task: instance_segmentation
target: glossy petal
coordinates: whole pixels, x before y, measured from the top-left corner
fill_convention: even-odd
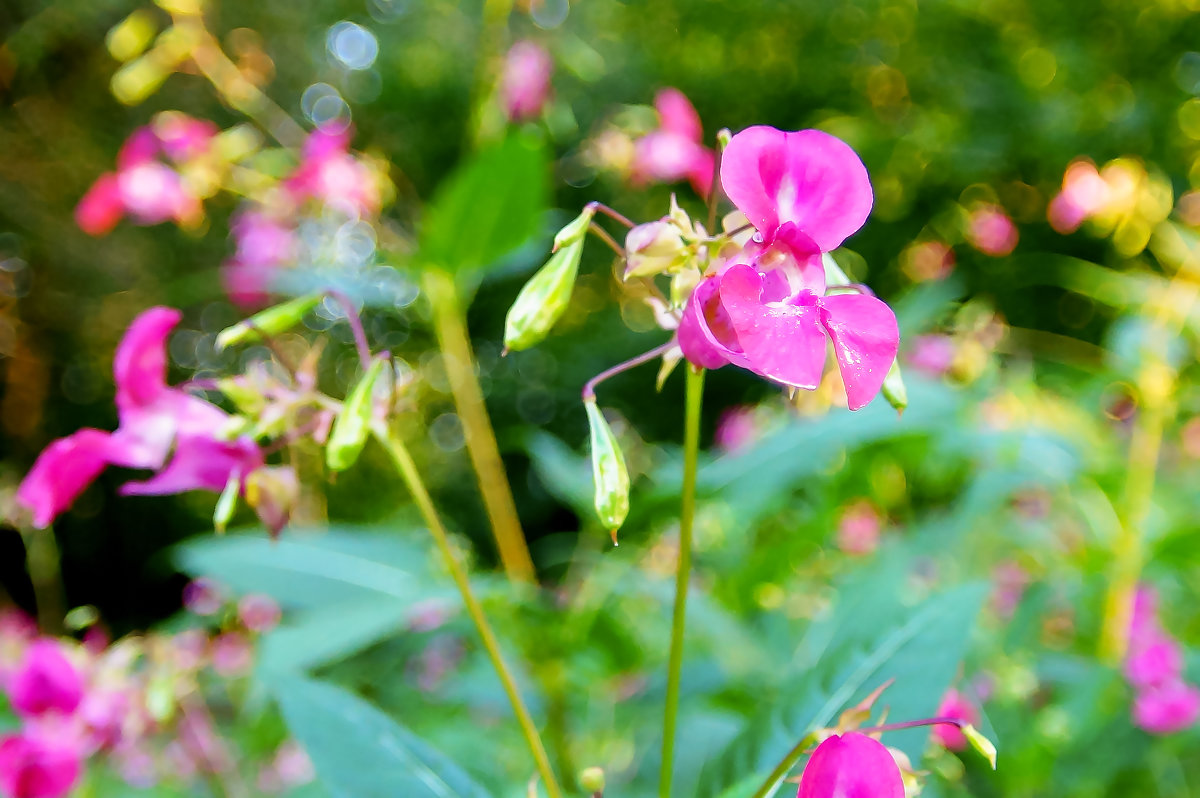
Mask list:
[[[899,331],[894,313],[885,303],[875,297],[858,294],[841,294],[822,298],[822,323],[833,341],[835,354],[846,390],[849,409],[856,410],[866,405],[877,395],[896,357],[899,344]]]
[[[719,299],[720,277],[712,276],[701,281],[693,291],[686,304],[677,332],[679,345],[686,359],[697,367],[715,369],[730,363],[745,364],[727,315]]]
[[[697,143],[703,142],[703,131],[700,118],[694,107],[685,95],[677,89],[668,87],[661,90],[656,94],[654,104],[659,117],[661,129]]]
[[[66,714],[73,713],[83,700],[84,686],[82,676],[64,654],[57,639],[43,638],[32,643],[26,651],[18,670],[14,673],[8,686],[8,691],[13,708],[23,717],[34,717],[50,712]]]
[[[0,791],[8,798],[59,798],[68,794],[78,780],[81,772],[81,758],[79,752],[61,742],[25,733],[7,737],[0,741]]]
[[[884,745],[870,737],[854,732],[831,736],[819,745],[810,758],[802,775],[797,798],[904,798],[905,792],[900,769]]]
[[[103,431],[85,428],[52,443],[43,451],[18,488],[15,500],[32,512],[34,527],[45,528],[61,513],[70,507],[75,500],[109,463],[110,435]]]
[[[807,292],[791,302],[763,302],[763,277],[753,267],[736,264],[721,276],[720,291],[721,303],[728,315],[750,370],[786,385],[812,390],[820,383],[825,357],[826,340],[821,328],[821,314],[815,295]]]
[[[726,194],[768,240],[782,224],[793,222],[820,246],[822,251],[832,251],[863,225],[872,207],[873,195],[865,167],[853,149],[836,137],[817,130],[787,132],[764,126],[754,126],[734,135],[722,156],[721,181]]]
[[[165,468],[147,481],[127,483],[120,488],[121,495],[163,495],[198,490],[217,492],[223,490],[233,474],[239,474],[243,477],[263,464],[261,451],[250,438],[242,438],[232,441],[223,441],[211,437],[214,431],[206,433],[182,433],[176,438],[174,455]]]
[[[116,402],[119,412],[123,414],[133,408],[147,406],[159,399],[167,389],[165,380],[167,359],[166,344],[168,336],[183,316],[177,309],[160,306],[148,309],[134,319],[115,351],[113,368],[116,387]]]
[[[124,204],[121,198],[118,177],[114,172],[99,177],[80,200],[75,210],[75,220],[80,229],[92,236],[101,236],[111,231],[124,215]]]

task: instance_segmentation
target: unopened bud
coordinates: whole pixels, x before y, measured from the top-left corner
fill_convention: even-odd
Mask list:
[[[518,295],[506,317],[504,345],[507,351],[521,351],[542,342],[568,308],[583,249],[583,239],[579,237],[554,253],[546,264],[529,280]]]
[[[230,475],[219,497],[214,510],[213,522],[215,531],[219,534],[224,534],[236,508],[237,502],[241,489],[241,471],[234,470]]]
[[[624,458],[614,434],[594,400],[584,402],[589,422],[595,496],[594,504],[599,520],[612,533],[615,542],[616,532],[626,519],[629,509],[630,480]]]
[[[908,404],[908,400],[906,388],[901,371],[898,358],[892,366],[884,380],[881,391],[885,398],[893,408],[902,413]]]
[[[972,747],[989,761],[989,762],[994,771],[997,765],[997,751],[994,744],[971,724],[966,724],[960,728],[960,730]]]
[[[297,298],[261,311],[253,316],[226,329],[217,335],[215,344],[219,351],[233,344],[257,340],[264,336],[275,336],[287,331],[299,324],[303,318],[322,298],[321,293]]]
[[[346,398],[330,433],[326,451],[326,463],[330,470],[336,472],[349,468],[358,458],[369,434],[373,411],[373,396],[375,384],[382,372],[385,361],[377,357],[371,364],[363,378],[357,383]]]
[[[123,104],[132,106],[141,103],[158,89],[170,74],[153,52],[128,62],[115,72],[110,80],[110,89],[115,98]]]
[[[639,225],[631,229],[626,237],[625,246],[627,260],[624,278],[645,277],[663,273],[685,262],[689,252],[678,227],[669,218]]]
[[[588,767],[580,772],[578,778],[579,783],[584,792],[593,794],[602,793],[605,788],[605,774],[602,768],[596,767]]]
[[[678,205],[676,196],[673,192],[671,195],[668,217],[680,230],[693,230],[693,224],[689,215]]]
[[[590,204],[583,209],[580,215],[558,232],[554,239],[553,251],[556,252],[563,247],[578,241],[582,241],[587,232],[596,211],[594,205]]]
[[[153,16],[146,10],[140,8],[110,29],[106,37],[106,45],[113,58],[122,62],[128,61],[144,52],[157,31],[157,25]]]

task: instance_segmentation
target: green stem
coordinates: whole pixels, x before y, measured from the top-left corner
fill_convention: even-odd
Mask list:
[[[695,490],[699,442],[699,433],[704,369],[687,368],[683,475],[679,543],[679,553],[674,602],[663,729],[662,758],[659,786],[659,798],[669,798],[673,773],[673,760],[686,616],[686,604],[691,566],[691,554],[695,508]]]
[[[817,742],[817,736],[811,733],[800,740],[783,758],[775,767],[767,778],[754,793],[752,798],[766,798],[774,793],[777,788],[806,750]]]
[[[417,468],[403,442],[382,425],[375,425],[373,434],[390,456],[413,498],[461,595],[465,607],[480,637],[489,658],[501,682],[550,798],[562,798],[562,794],[538,731],[520,695],[514,677],[504,661],[496,638],[470,585],[466,572],[456,558],[447,533],[442,524]]]
[[[465,321],[452,276],[436,269],[425,271],[423,284],[432,304],[436,333],[454,400],[464,430],[467,449],[472,462],[503,566],[510,579],[516,582],[536,582],[535,570],[518,517],[514,500],[480,388]]]
[[[60,555],[52,527],[38,530],[23,528],[22,533],[26,550],[26,563],[35,598],[39,628],[45,634],[56,635],[61,633],[66,612],[66,600],[61,571]]]

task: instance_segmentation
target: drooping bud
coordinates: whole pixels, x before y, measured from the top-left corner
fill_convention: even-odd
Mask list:
[[[326,462],[330,470],[336,472],[345,470],[355,463],[368,437],[373,411],[373,396],[375,384],[383,370],[385,360],[377,357],[371,364],[366,373],[354,387],[346,398],[331,431],[326,449]]]
[[[599,520],[611,533],[615,544],[617,531],[623,523],[629,511],[630,481],[625,461],[617,440],[609,425],[594,400],[584,401],[589,423],[594,485],[594,504]]]
[[[898,358],[893,364],[884,381],[881,390],[882,394],[893,408],[902,414],[908,403],[907,393]]]
[[[630,230],[626,238],[625,245],[627,261],[623,279],[637,277],[647,277],[663,273],[686,262],[688,250],[678,227],[670,218],[660,220],[639,225]]]
[[[997,766],[997,751],[994,743],[981,733],[972,724],[967,724],[961,728],[962,734],[973,748],[987,759],[994,771]]]
[[[239,470],[234,470],[230,475],[224,488],[221,493],[215,506],[213,519],[214,529],[218,534],[224,534],[236,508],[238,497],[241,491],[241,474]]]
[[[586,234],[597,209],[593,204],[586,205],[580,215],[565,226],[555,235],[553,248],[552,252],[556,252],[564,246],[582,240]]]
[[[554,253],[546,264],[529,280],[518,295],[506,316],[504,346],[507,351],[519,351],[532,347],[542,341],[568,308],[583,249],[583,237],[571,241]]]
[[[298,325],[306,314],[322,300],[322,294],[314,294],[294,299],[266,309],[245,320],[222,331],[216,338],[216,348],[221,351],[232,344],[258,340],[265,336],[276,336]]]

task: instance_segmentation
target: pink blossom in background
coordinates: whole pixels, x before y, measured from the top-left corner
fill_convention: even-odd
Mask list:
[[[551,76],[553,71],[553,61],[546,49],[532,41],[524,40],[514,44],[505,56],[500,91],[504,110],[509,119],[515,121],[525,121],[539,117],[549,97]]]
[[[991,605],[995,612],[1003,618],[1010,618],[1019,604],[1031,580],[1028,571],[1014,560],[1004,560],[995,566],[992,571],[993,589],[991,597]]]
[[[832,735],[822,742],[812,754],[801,776],[797,798],[904,798],[905,793],[902,775],[898,765],[884,745],[871,737],[855,732],[848,732],[841,735]]]
[[[224,590],[214,581],[204,577],[199,577],[189,582],[184,588],[182,594],[183,605],[190,612],[199,616],[212,616],[219,612],[224,605]]]
[[[378,212],[381,202],[379,187],[370,169],[349,151],[352,129],[336,130],[329,128],[318,128],[311,133],[303,146],[299,165],[283,182],[284,187],[296,202],[313,199],[351,215],[364,215]]]
[[[732,453],[751,445],[757,437],[760,426],[756,419],[756,407],[752,405],[745,405],[725,409],[718,420],[714,436],[714,444],[724,452]]]
[[[74,212],[77,225],[85,232],[93,236],[100,236],[112,231],[123,217],[125,210],[120,190],[118,176],[114,173],[107,173],[99,177],[88,190],[77,205]]]
[[[942,334],[925,334],[912,339],[911,349],[905,359],[909,366],[932,377],[941,377],[949,373],[957,357],[958,349],[955,339],[951,336]]]
[[[1124,672],[1129,684],[1136,689],[1143,690],[1179,680],[1183,674],[1184,661],[1182,648],[1174,639],[1164,633],[1159,633],[1152,639],[1139,641],[1137,645],[1133,646],[1125,662]]]
[[[225,632],[213,639],[210,652],[212,669],[220,675],[227,678],[237,677],[246,675],[253,667],[254,651],[248,637],[240,632]]]
[[[9,681],[7,691],[14,710],[23,717],[31,717],[51,713],[67,715],[74,712],[83,699],[84,684],[82,675],[66,656],[59,641],[53,638],[42,638],[30,644],[20,665]]]
[[[836,542],[839,549],[848,555],[861,556],[874,552],[878,545],[883,526],[883,520],[878,510],[867,499],[859,499],[846,504],[839,513],[836,535]]]
[[[950,689],[944,697],[936,713],[937,717],[951,718],[964,721],[976,726],[980,721],[980,714],[974,705],[956,690]],[[950,750],[958,751],[965,750],[969,744],[964,734],[956,726],[949,724],[937,724],[932,727],[932,737],[937,743]]]
[[[1190,419],[1185,423],[1181,431],[1181,447],[1184,454],[1193,459],[1200,460],[1200,415]]]
[[[1162,735],[1175,733],[1191,727],[1200,717],[1200,690],[1179,680],[1140,692],[1135,698],[1133,709],[1133,718],[1136,725],[1151,734]]]
[[[956,259],[953,251],[945,242],[934,240],[915,243],[906,248],[901,255],[901,262],[904,272],[913,280],[919,282],[944,279],[953,273]]]
[[[1110,201],[1112,192],[1093,162],[1087,159],[1080,159],[1071,163],[1065,171],[1061,192],[1052,199],[1047,210],[1047,217],[1053,228],[1060,233],[1066,234],[1075,231],[1087,219],[1103,211]]]
[[[238,616],[242,623],[248,630],[258,633],[265,633],[276,627],[280,621],[282,613],[278,603],[272,597],[261,594],[250,594],[243,597],[238,604]]]
[[[1015,248],[1019,239],[1019,233],[1011,218],[1000,207],[993,205],[983,205],[970,212],[966,234],[967,240],[982,253],[995,257],[1008,256]]]
[[[260,208],[252,207],[240,211],[231,222],[231,234],[235,243],[235,254],[221,266],[221,279],[227,294],[233,302],[243,308],[259,308],[269,303],[271,295],[270,290],[280,270],[294,265],[299,252],[299,245],[294,227],[286,219]]]
[[[11,735],[0,740],[0,791],[8,798],[56,798],[67,795],[75,785],[81,774],[82,766],[80,754],[69,746],[55,740],[23,732],[17,735]]]
[[[711,189],[715,162],[715,153],[703,144],[703,128],[697,112],[685,95],[676,88],[664,88],[657,93],[654,104],[659,118],[659,127],[634,142],[632,177],[635,186],[651,182],[669,183],[687,179],[699,195],[706,197]]]

